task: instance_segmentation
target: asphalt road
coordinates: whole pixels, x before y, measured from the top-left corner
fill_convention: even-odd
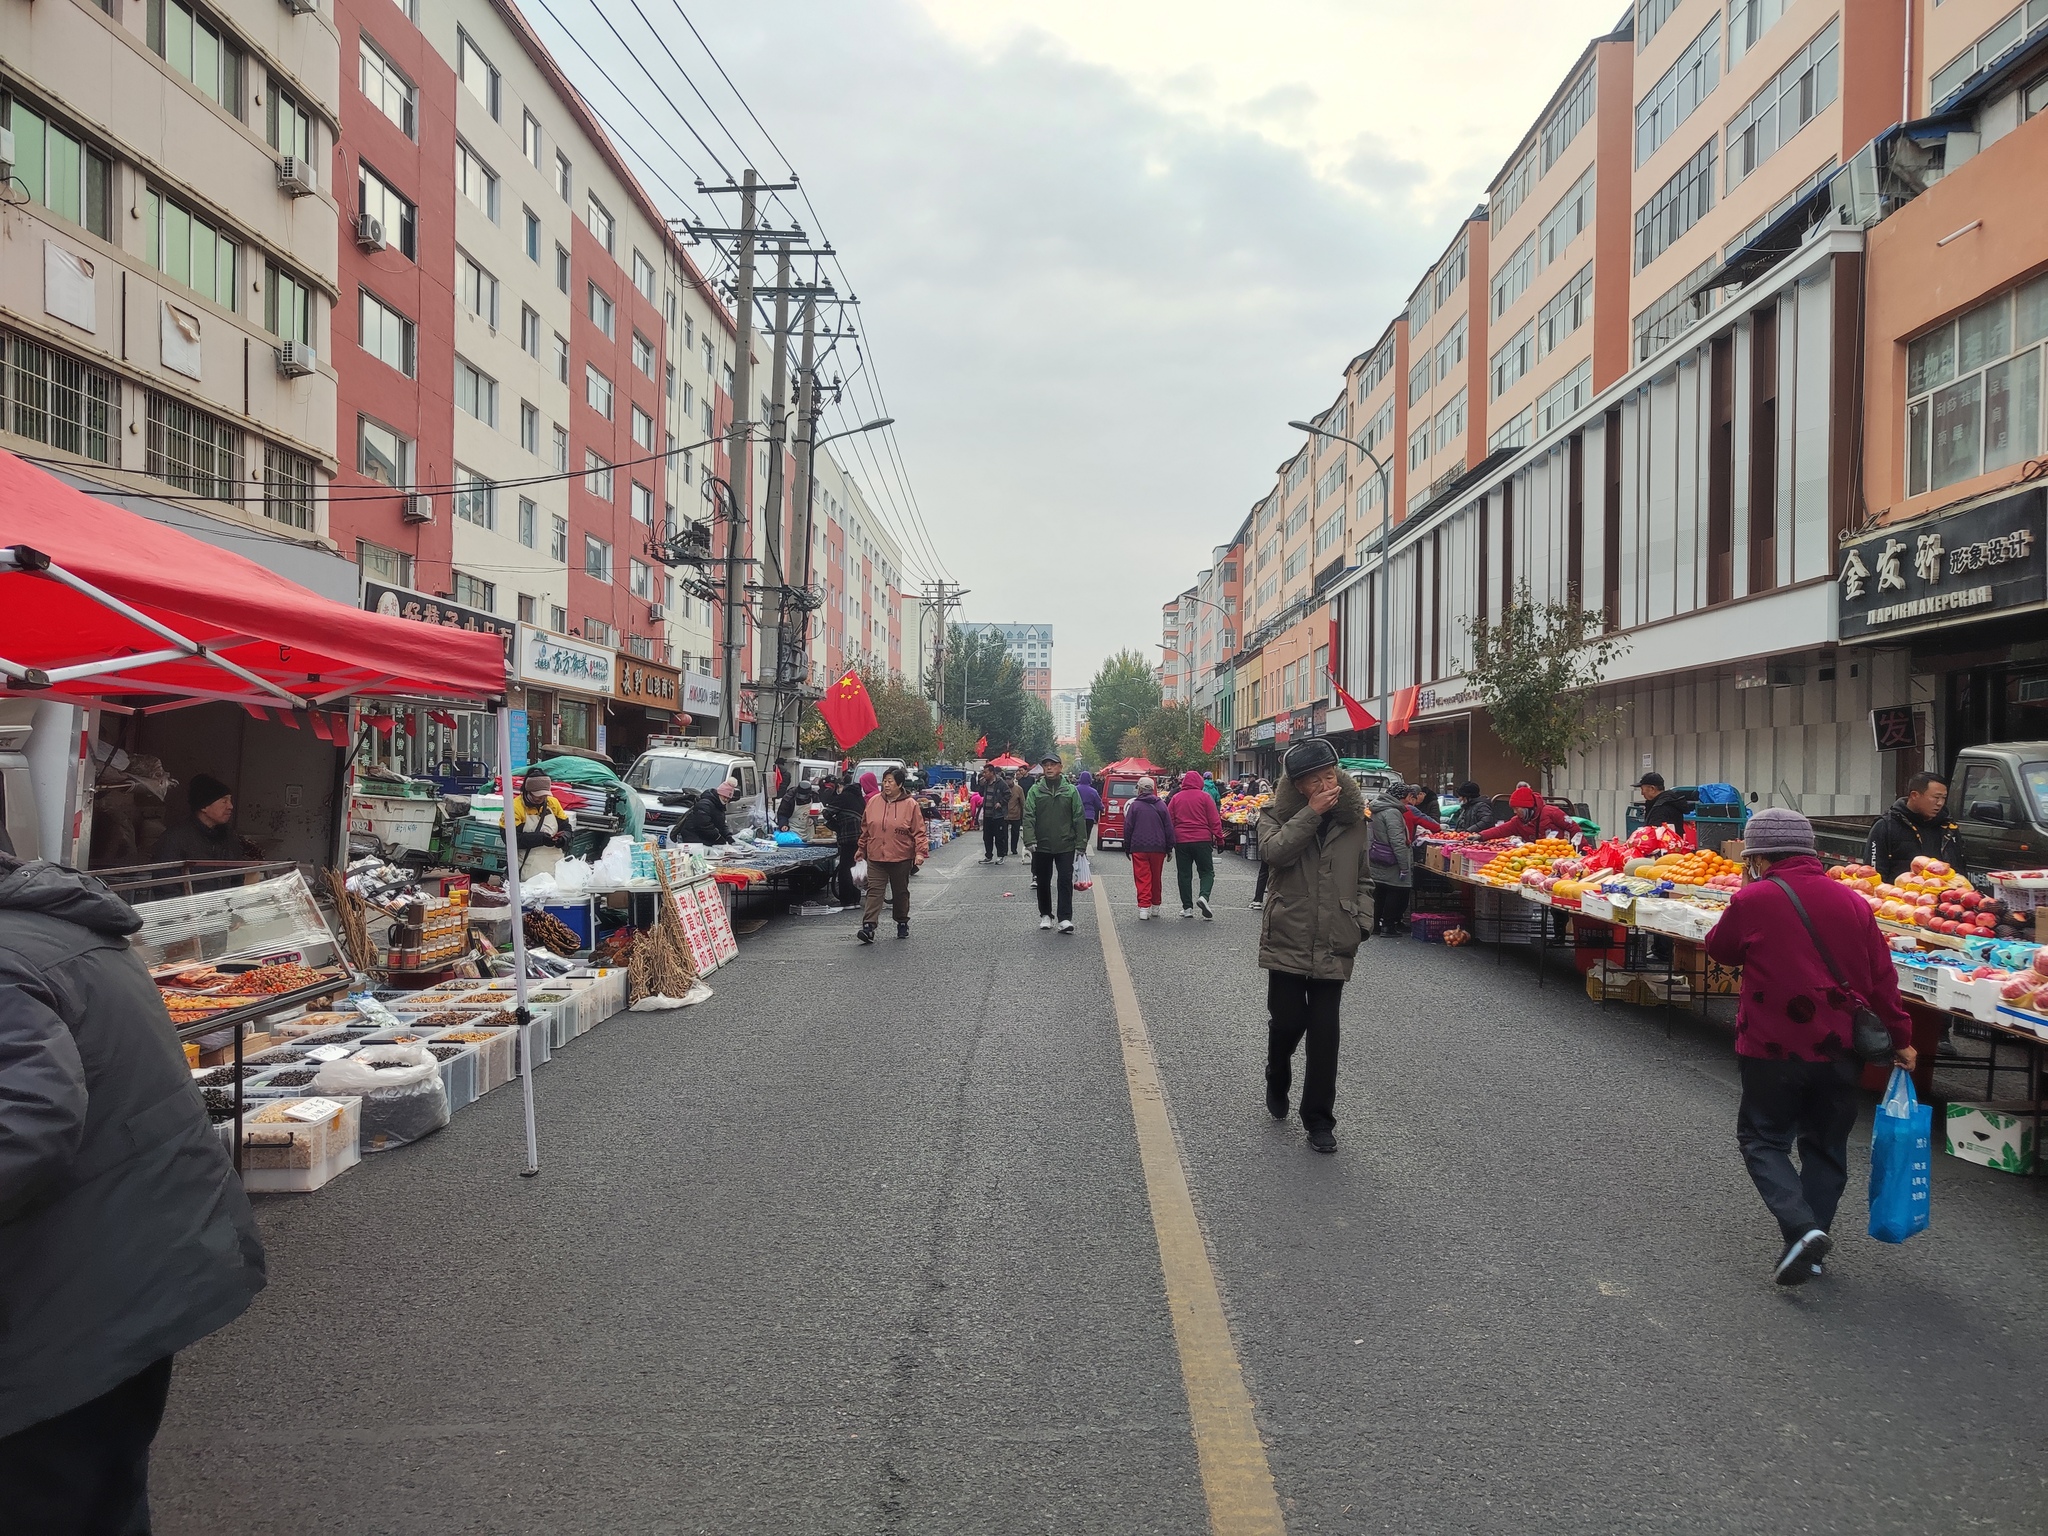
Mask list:
[[[153,1475],[159,1531],[428,1533],[1203,1532],[1208,1520],[1092,900],[1081,897],[1073,939],[1036,930],[1026,869],[980,865],[978,838],[944,849],[914,884],[913,938],[856,946],[850,917],[772,920],[712,982],[717,997],[675,1017],[624,1015],[569,1046],[536,1075],[544,1173],[524,1180],[517,1089],[496,1092],[426,1144],[379,1156],[320,1193],[259,1201],[273,1283],[243,1320],[180,1357]],[[1262,1108],[1263,993],[1247,864],[1221,858],[1217,921],[1136,922],[1125,860],[1098,858],[1290,1532],[2031,1532],[2048,1525],[2042,1382],[2048,1379],[2048,1203],[2029,1183],[1936,1157],[1933,1230],[1900,1248],[1861,1237],[1862,1175],[1854,1177],[1827,1277],[1796,1293],[1769,1284],[1775,1234],[1733,1148],[1734,1078],[1725,1032],[1655,1012],[1594,1006],[1558,972],[1539,990],[1528,956],[1373,940],[1346,995],[1337,1156],[1320,1158]]]

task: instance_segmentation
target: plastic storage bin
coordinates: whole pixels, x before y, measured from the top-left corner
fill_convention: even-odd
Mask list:
[[[253,1109],[243,1120],[243,1183],[250,1193],[311,1192],[361,1161],[359,1142],[360,1098],[333,1099],[338,1110],[318,1121],[303,1121],[283,1115],[286,1107],[306,1100],[280,1099]],[[265,1114],[278,1118],[258,1119]]]

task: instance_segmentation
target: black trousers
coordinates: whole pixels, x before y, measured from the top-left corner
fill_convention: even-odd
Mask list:
[[[1268,986],[1269,1034],[1266,1074],[1269,1090],[1285,1094],[1291,1084],[1293,1052],[1306,1036],[1305,1068],[1299,1110],[1302,1123],[1307,1130],[1334,1128],[1333,1111],[1340,1038],[1341,981],[1313,979],[1299,974],[1271,971]]]
[[[1254,894],[1254,901],[1263,902],[1266,896],[1270,875],[1270,868],[1262,860],[1259,865]]]
[[[992,859],[1002,855],[1007,850],[1007,836],[1006,829],[1010,824],[1001,818],[991,819],[985,815],[983,823],[984,849],[985,857]]]
[[[1375,894],[1373,932],[1397,933],[1399,923],[1405,915],[1411,895],[1410,888],[1375,882]]]
[[[1073,904],[1073,867],[1075,855],[1072,851],[1055,853],[1035,849],[1032,855],[1032,873],[1039,913],[1043,916],[1055,916],[1062,922],[1071,921]],[[1054,909],[1054,885],[1055,875],[1057,884],[1057,914]]]
[[[1736,1137],[1750,1176],[1788,1243],[1814,1229],[1830,1230],[1847,1181],[1847,1139],[1858,1113],[1860,1068],[1852,1061],[1819,1062],[1737,1057],[1742,1091]],[[1796,1169],[1791,1154],[1796,1141],[1800,1160]]]
[[[851,872],[857,858],[857,844],[841,843],[838,849],[838,860],[835,872],[836,892],[839,905],[843,907],[860,903],[861,894],[852,881]]]
[[[1021,844],[1021,820],[1012,820],[1007,823],[1009,830],[1009,853],[1013,855],[1018,854]]]
[[[150,1525],[147,1484],[149,1455],[167,1400],[172,1361],[168,1355],[96,1399],[0,1439],[0,1525],[13,1536],[148,1536]]]

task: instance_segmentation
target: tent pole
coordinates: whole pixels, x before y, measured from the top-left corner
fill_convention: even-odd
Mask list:
[[[504,838],[507,862],[506,888],[512,912],[512,946],[515,965],[515,1008],[522,1064],[522,1086],[527,1162],[522,1177],[537,1176],[539,1169],[532,1071],[534,1053],[528,1033],[532,1024],[528,1004],[528,983],[519,881],[519,852],[516,839],[515,796],[512,779],[510,710],[507,701],[501,700],[492,706],[495,715]]]

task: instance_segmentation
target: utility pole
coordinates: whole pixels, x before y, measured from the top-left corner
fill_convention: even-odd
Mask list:
[[[741,201],[736,280],[737,346],[728,452],[732,501],[726,551],[728,559],[722,633],[723,677],[720,723],[721,745],[736,751],[739,743],[737,719],[745,587],[744,570],[739,558],[744,547],[743,534],[751,514],[750,416],[752,395],[751,358],[756,209],[759,178],[753,167],[745,168],[740,189]]]
[[[790,659],[779,669],[778,686],[777,701],[778,719],[777,752],[793,758],[798,750],[797,741],[805,691],[810,682],[809,665],[812,504],[815,481],[815,444],[817,433],[817,397],[815,365],[816,294],[807,292],[802,299],[802,337],[797,379],[798,411],[796,478],[792,500],[793,529],[790,549],[795,585],[803,597],[791,619],[796,632],[794,645],[779,635],[780,648]],[[818,276],[814,260],[813,287]]]
[[[942,723],[946,689],[944,670],[945,647],[950,612],[959,606],[969,590],[956,583],[944,580],[927,580],[922,586],[922,604],[936,612],[938,620],[935,642],[935,667],[936,687],[934,703],[934,717]]]
[[[761,609],[757,623],[755,756],[763,785],[773,787],[772,763],[780,748],[780,720],[782,708],[782,632],[787,606],[782,539],[784,483],[783,455],[787,434],[788,351],[786,346],[792,238],[786,233],[777,243],[770,400],[768,410],[768,462],[760,538],[762,566]]]

